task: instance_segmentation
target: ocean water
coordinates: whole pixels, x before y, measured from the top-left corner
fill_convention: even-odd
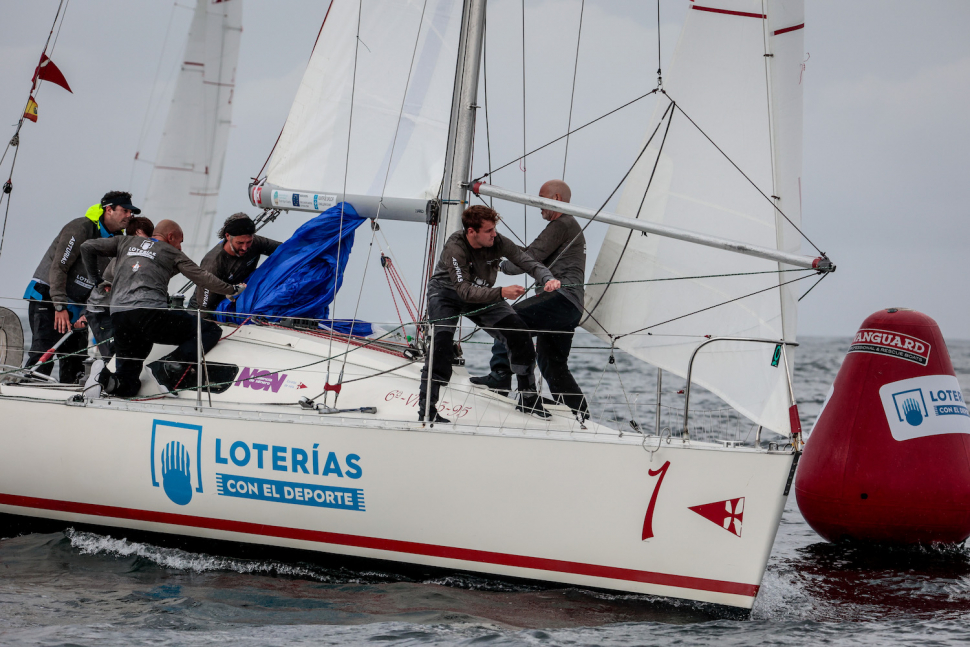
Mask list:
[[[970,638],[970,552],[967,548],[892,550],[830,545],[819,538],[807,525],[790,497],[754,610],[749,619],[724,618],[705,607],[633,595],[611,595],[574,588],[544,588],[458,574],[419,581],[379,571],[357,571],[268,559],[252,560],[192,552],[74,529],[65,532],[24,534],[0,539],[0,645],[310,645],[353,644],[436,645],[443,644],[532,645],[821,645],[964,645]],[[599,415],[623,428],[631,418],[654,424],[655,408],[629,406],[636,390],[655,398],[655,376],[645,374],[619,388],[598,350],[575,355],[576,374],[585,387],[599,380],[610,397],[598,398]],[[810,427],[842,360],[849,339],[806,339],[796,353],[796,390],[805,427]],[[745,425],[706,425],[700,412],[691,415],[698,433],[751,439]],[[970,378],[970,342],[952,342],[948,348],[962,384]],[[473,374],[483,367],[488,345],[467,345],[466,354]],[[683,386],[664,378],[673,411],[684,405],[675,392]],[[717,407],[708,394],[698,393],[697,408]],[[0,538],[13,533],[0,526]],[[616,357],[622,369],[629,358]]]

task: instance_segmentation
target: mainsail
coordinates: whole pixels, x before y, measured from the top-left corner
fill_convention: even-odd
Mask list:
[[[647,135],[657,132],[626,182],[616,211],[623,215],[797,254],[801,237],[784,216],[799,226],[802,122],[803,0],[698,0],[692,4],[671,63],[665,70],[664,88],[670,100],[659,100]],[[693,352],[708,337],[746,337],[794,341],[796,328],[795,287],[783,284],[805,273],[777,263],[612,226],[606,236],[587,287],[585,328],[639,358],[683,377]],[[692,381],[709,389],[753,421],[780,433],[789,433],[791,348],[781,361],[773,362],[774,345],[726,341],[710,343],[696,357]],[[663,279],[733,275],[670,281]]]
[[[185,235],[183,251],[197,262],[215,242],[212,237],[225,154],[231,122],[232,97],[242,28],[242,0],[198,0],[186,45],[184,56],[153,170],[144,206],[145,214],[157,222],[162,219],[174,219],[182,225]]]
[[[424,2],[368,2],[345,0],[332,2],[285,125],[267,168],[267,187],[286,187],[290,192],[259,191],[253,202],[270,207],[301,208],[300,190],[312,210],[322,211],[346,196],[362,214],[374,215],[352,196],[430,200],[438,196],[443,174],[462,15],[461,0],[428,0]]]

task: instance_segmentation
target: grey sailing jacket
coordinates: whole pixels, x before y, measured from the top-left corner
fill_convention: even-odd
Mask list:
[[[97,266],[99,257],[116,257],[111,293],[111,313],[140,308],[168,308],[168,284],[172,277],[181,273],[201,287],[233,296],[237,293],[235,287],[217,278],[199,267],[182,252],[165,242],[136,236],[116,236],[110,239],[88,240],[81,247],[81,255],[88,272],[100,282]]]
[[[534,277],[540,286],[556,277],[544,266],[503,236],[497,235],[492,247],[473,248],[468,242],[463,230],[450,235],[444,245],[431,280],[456,291],[462,300],[469,303],[490,303],[501,299],[501,289],[493,287],[496,280],[501,259],[506,257]]]
[[[586,241],[581,227],[573,216],[563,213],[557,219],[550,221],[536,239],[524,249],[527,254],[546,266],[563,285],[559,291],[581,311],[583,310],[586,257]],[[510,261],[503,261],[500,266],[502,272],[512,275],[522,274],[523,270]]]

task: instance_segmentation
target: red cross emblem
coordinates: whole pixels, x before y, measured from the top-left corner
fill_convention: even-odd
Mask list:
[[[727,500],[690,507],[689,509],[737,536],[741,537],[744,502],[744,497]]]

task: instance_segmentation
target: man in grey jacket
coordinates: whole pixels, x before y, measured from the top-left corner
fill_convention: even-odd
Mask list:
[[[168,309],[168,283],[175,274],[181,273],[199,286],[235,297],[245,286],[227,284],[199,267],[181,252],[182,230],[175,221],[163,220],[157,224],[151,239],[132,236],[87,241],[81,248],[82,258],[89,272],[99,280],[98,257],[115,257],[114,277],[111,287],[111,320],[115,330],[115,347],[117,371],[114,375],[106,368],[98,375],[98,381],[107,393],[121,397],[130,397],[138,394],[143,361],[150,353],[154,343],[176,345],[177,349],[153,366],[153,371],[161,386],[172,389],[189,379],[188,374],[196,359],[198,319],[186,310]],[[210,351],[221,338],[221,329],[216,323],[203,320],[201,338],[204,353]]]
[[[84,304],[95,285],[80,259],[80,246],[89,239],[109,239],[123,230],[133,215],[141,212],[131,204],[131,193],[112,190],[105,194],[99,203],[89,208],[84,216],[70,221],[60,231],[53,241],[36,269],[23,298],[29,300],[28,313],[32,336],[32,341],[25,367],[34,366],[45,352],[73,327],[76,333],[60,347],[59,375],[61,383],[75,382],[83,371],[83,350],[86,346],[87,338],[85,329]],[[53,367],[51,363],[37,368],[37,372],[50,375]]]
[[[200,267],[217,277],[229,283],[245,283],[256,269],[261,255],[269,256],[282,244],[277,241],[256,235],[256,224],[246,213],[240,212],[228,217],[219,231],[220,242],[205,255],[200,263]],[[215,311],[226,296],[197,286],[189,302],[189,309],[200,309],[204,311]],[[213,315],[206,314],[207,318],[215,319]]]
[[[427,422],[450,422],[438,413],[437,404],[440,386],[449,382],[452,374],[453,344],[455,330],[461,316],[466,316],[509,349],[510,368],[518,378],[519,403],[517,408],[522,411],[548,417],[538,395],[534,376],[535,350],[525,324],[505,300],[518,298],[526,292],[521,286],[493,287],[498,273],[499,262],[505,256],[532,276],[548,292],[559,289],[560,283],[549,270],[496,231],[499,214],[488,207],[477,205],[465,210],[462,216],[463,230],[454,233],[446,241],[428,287],[428,316],[434,328],[432,357],[427,358],[422,373],[418,406],[420,420],[425,421],[426,407],[429,403]],[[431,389],[427,390],[429,363],[431,367]]]
[[[536,330],[536,345],[537,363],[542,375],[548,383],[553,399],[567,405],[580,418],[584,420],[589,417],[587,404],[581,389],[569,370],[568,362],[574,331],[583,314],[586,255],[586,243],[582,228],[571,215],[544,209],[540,213],[549,224],[524,251],[547,267],[564,284],[560,290],[553,292],[541,292],[514,305],[513,308],[531,330]],[[511,390],[511,372],[507,348],[497,339],[493,344],[490,375],[470,378],[471,382],[501,392]],[[567,184],[560,180],[550,180],[542,186],[539,193],[540,197],[568,203],[572,196]],[[499,265],[502,272],[512,275],[522,274],[523,270],[508,259]]]

